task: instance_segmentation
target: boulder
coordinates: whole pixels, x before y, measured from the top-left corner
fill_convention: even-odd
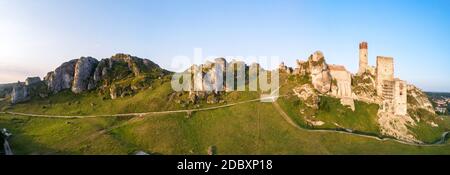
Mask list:
[[[95,85],[92,84],[93,80],[93,75],[97,65],[98,65],[98,61],[94,58],[90,57],[83,57],[79,59],[78,60],[75,67],[73,84],[71,90],[75,93],[81,93],[81,92],[95,88]]]

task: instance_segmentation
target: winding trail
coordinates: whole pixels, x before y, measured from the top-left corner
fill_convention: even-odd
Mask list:
[[[264,100],[272,99],[276,97],[283,97],[287,95],[282,95],[284,96],[274,96],[266,97],[250,100],[243,101],[229,104],[219,106],[209,107],[198,109],[175,110],[165,111],[144,112],[142,113],[131,113],[117,114],[95,115],[74,116],[58,115],[35,114],[34,114],[15,112],[0,112],[0,114],[8,114],[22,116],[40,117],[49,118],[64,118],[68,119],[79,118],[87,118],[108,117],[114,117],[135,116],[139,116],[154,115],[163,114],[184,113],[188,113],[195,112],[212,110],[234,106],[242,104]]]

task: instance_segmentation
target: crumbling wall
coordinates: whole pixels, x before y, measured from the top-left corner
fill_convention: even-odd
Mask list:
[[[386,57],[378,56],[377,59],[377,65],[376,76],[377,82],[376,80],[377,94],[378,96],[383,97],[383,91],[388,89],[385,88],[389,88],[390,84],[394,79],[394,67],[393,58],[391,57]]]
[[[352,82],[351,73],[346,70],[344,66],[334,65],[329,65],[330,71],[330,73],[333,79],[333,86],[336,86],[336,88],[332,88],[332,94],[339,97],[352,97],[351,80]]]
[[[346,70],[344,66],[338,65],[329,65],[330,73],[333,80],[333,82],[331,94],[341,99],[341,104],[345,106],[349,106],[354,112],[355,108],[353,97],[352,86],[351,88],[352,80],[352,76],[350,72]]]
[[[396,79],[395,81],[394,92],[394,114],[397,115],[407,115],[407,85],[405,81],[400,80]]]

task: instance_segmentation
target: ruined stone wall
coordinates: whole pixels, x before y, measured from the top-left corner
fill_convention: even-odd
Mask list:
[[[394,81],[394,67],[393,58],[391,57],[386,57],[378,56],[377,59],[376,81],[377,93],[378,96],[383,97],[383,91],[387,89],[383,89],[390,85],[391,82]]]
[[[361,42],[359,46],[359,66],[358,75],[359,75],[363,74],[366,70],[368,66],[368,43],[366,42]]]
[[[348,106],[354,111],[355,110],[355,106],[353,98],[353,94],[351,85],[352,81],[352,76],[350,72],[346,70],[344,66],[336,65],[329,65],[330,73],[333,80],[333,82],[331,94],[336,97],[340,98],[341,105]]]
[[[343,66],[340,66],[330,65],[330,73],[332,77],[335,81],[337,88],[332,90],[333,95],[340,97],[352,97],[351,81],[352,81],[351,77],[351,73],[346,70]]]
[[[407,85],[405,81],[400,80],[396,79],[395,81],[394,92],[394,114],[397,115],[407,115]]]

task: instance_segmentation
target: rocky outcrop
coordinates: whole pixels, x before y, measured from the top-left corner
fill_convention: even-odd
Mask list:
[[[370,103],[375,103],[380,104],[382,101],[381,97],[378,97],[376,91],[376,84],[375,75],[367,71],[366,72],[360,75],[353,76],[352,79],[352,90],[353,92],[356,96],[358,100]]]
[[[380,126],[381,134],[394,137],[400,140],[403,140],[408,142],[417,143],[422,143],[422,141],[418,140],[414,135],[409,129],[409,127],[412,127],[417,125],[415,121],[409,116],[408,115],[404,116],[401,116],[395,115],[389,112],[383,112],[379,111],[378,116],[378,122]]]
[[[102,59],[98,64],[93,72],[92,79],[88,84],[88,89],[98,88],[102,94],[108,94],[113,99],[134,94],[138,91],[150,86],[150,84],[153,80],[162,78],[164,76],[170,74],[170,72],[161,68],[156,64],[149,60],[140,58],[125,54],[116,54],[110,58]]]
[[[14,104],[26,101],[30,99],[29,90],[27,86],[23,83],[18,83],[18,84],[14,86],[11,95],[11,103]]]
[[[318,109],[319,107],[318,105],[320,100],[318,94],[317,94],[315,89],[309,84],[304,84],[304,85],[297,87],[293,89],[294,94],[303,101],[306,106],[314,109]]]
[[[68,89],[75,93],[81,93],[88,90],[99,88],[102,92],[110,95],[113,99],[119,97],[134,93],[134,91],[140,90],[147,86],[150,80],[161,78],[161,77],[170,73],[170,72],[160,68],[158,65],[148,60],[124,54],[117,54],[108,59],[103,59],[99,62],[95,58],[89,57],[83,57],[64,63],[53,71],[48,73],[44,79],[47,84],[49,90],[53,93],[57,93],[63,90]]]
[[[342,105],[350,107],[351,108],[353,112],[355,110],[355,106],[354,101],[353,99],[355,95],[353,94],[351,86],[352,80],[352,76],[350,72],[346,70],[344,66],[338,65],[329,65],[330,72],[333,80],[332,82],[331,95],[340,99]]]
[[[311,76],[312,80],[312,84],[316,90],[317,89],[320,93],[326,93],[330,91],[331,89],[331,85],[332,79],[331,77],[329,68],[325,61],[325,59],[322,52],[318,51],[317,51],[309,57],[308,61],[309,65],[309,69]]]
[[[76,64],[79,60],[75,59],[68,62],[63,63],[62,65],[57,68],[53,72],[49,72],[45,78],[44,79],[47,83],[48,88],[51,92],[56,93],[66,89],[70,89],[72,86],[74,78]]]
[[[41,81],[40,77],[28,77],[25,81],[25,85],[27,85],[27,86],[35,84],[41,82]]]
[[[7,84],[0,84],[0,98],[6,98],[10,96],[14,86],[18,84],[16,83],[11,83]]]
[[[148,76],[152,78],[157,78],[169,73],[169,72],[161,68],[156,64],[149,60],[140,58],[125,54],[117,54],[107,59],[102,59],[98,64],[94,71],[93,78],[95,83],[99,83],[100,81],[104,81],[105,83],[110,82],[114,80],[126,78],[132,76],[136,77],[143,76]]]
[[[95,88],[93,84],[94,78],[93,80],[93,75],[97,65],[98,65],[98,61],[95,59],[91,57],[83,57],[79,59],[78,60],[75,67],[73,84],[71,90],[75,93],[81,93],[81,92]]]
[[[199,100],[206,100],[206,102],[210,104],[219,102],[221,92],[226,91],[231,91],[235,87],[228,87],[226,82],[233,79],[226,79],[234,76],[234,78],[239,79],[243,78],[245,80],[246,77],[243,75],[234,75],[234,67],[236,67],[238,72],[242,72],[240,68],[246,69],[245,63],[238,61],[233,61],[229,63],[223,58],[217,58],[212,62],[208,61],[203,64],[197,65],[192,65],[189,69],[184,72],[191,74],[191,81],[187,86],[189,90],[189,98],[191,102],[195,103]],[[229,75],[226,73],[232,73]],[[245,73],[245,69],[243,72]]]
[[[407,88],[407,97],[408,105],[407,109],[412,111],[414,110],[423,109],[433,114],[435,114],[432,104],[429,99],[428,97],[423,91],[412,85],[408,85]]]

